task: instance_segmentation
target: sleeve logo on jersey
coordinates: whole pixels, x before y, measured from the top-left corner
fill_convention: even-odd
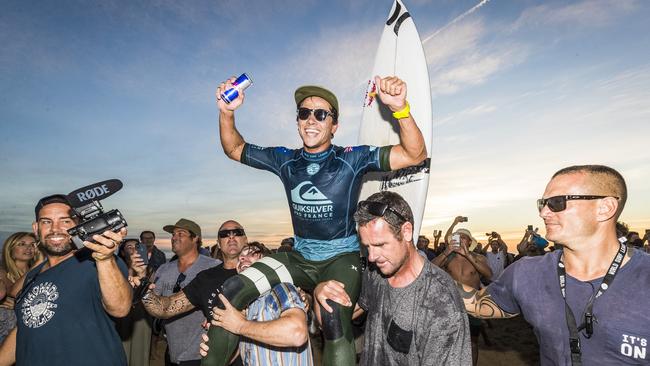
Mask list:
[[[307,219],[318,219],[331,218],[333,211],[333,202],[326,197],[311,181],[304,181],[294,188],[291,191],[292,208],[295,215]]]
[[[55,302],[59,297],[57,286],[55,284],[48,282],[44,282],[32,288],[22,303],[21,310],[23,318],[23,323],[30,328],[38,328],[44,325],[52,319],[58,306]]]

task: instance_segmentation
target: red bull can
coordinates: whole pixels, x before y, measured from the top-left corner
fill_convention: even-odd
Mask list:
[[[245,73],[241,74],[233,83],[233,87],[227,90],[220,95],[221,99],[223,99],[226,103],[230,103],[238,97],[240,92],[252,85],[252,81],[249,76]]]

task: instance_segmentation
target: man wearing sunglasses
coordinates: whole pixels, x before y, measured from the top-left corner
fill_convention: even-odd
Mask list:
[[[189,302],[183,291],[186,286],[195,279],[200,272],[219,265],[221,261],[199,254],[198,249],[201,242],[201,229],[199,225],[190,220],[182,218],[173,225],[164,225],[163,230],[171,234],[172,250],[178,258],[160,266],[154,276],[154,283],[148,293],[143,297],[142,301],[148,313],[159,319],[169,319],[164,324],[167,340],[170,359],[173,365],[181,365],[185,366],[200,365],[200,357],[198,349],[203,331],[200,323],[206,318],[199,310],[171,320],[173,316],[185,313],[195,309]],[[133,255],[134,270],[143,278],[145,274],[145,266],[137,253]]]
[[[554,174],[537,206],[546,228],[546,238],[563,246],[563,250],[557,250],[538,257],[525,257],[506,268],[500,277],[485,289],[478,291],[468,286],[459,285],[468,312],[482,318],[510,317],[521,313],[534,328],[540,347],[541,365],[602,365],[647,364],[650,359],[650,318],[647,314],[647,304],[650,297],[650,255],[629,248],[618,240],[616,223],[624,207],[627,197],[626,183],[620,173],[609,167],[598,165],[584,165],[565,168]]]
[[[337,98],[330,90],[317,86],[302,86],[295,91],[294,97],[297,109],[297,126],[303,145],[300,149],[277,147],[266,148],[247,143],[235,127],[234,111],[243,104],[244,93],[228,104],[218,97],[223,91],[231,86],[234,78],[222,83],[217,91],[221,143],[226,156],[255,168],[269,171],[279,176],[283,183],[289,204],[295,238],[294,251],[278,253],[252,265],[263,275],[263,279],[240,275],[224,283],[224,294],[235,307],[242,309],[257,296],[279,282],[291,282],[303,288],[313,288],[322,281],[333,279],[344,282],[352,300],[356,301],[360,287],[359,245],[353,215],[360,191],[363,175],[370,171],[389,171],[419,164],[426,159],[426,149],[423,136],[409,112],[406,84],[397,77],[375,78],[379,99],[399,125],[400,141],[399,145],[378,147],[370,146],[339,147],[332,144],[332,140],[339,126],[340,112]],[[325,340],[323,361],[325,365],[351,365],[355,363],[355,351],[350,323],[352,312],[349,308],[337,307],[337,311],[325,316],[323,331]],[[237,344],[237,337],[214,326],[210,331],[211,351],[205,364],[224,365]]]
[[[413,214],[407,202],[397,193],[385,191],[370,196],[367,200],[360,202],[354,217],[359,226],[359,233],[362,245],[368,249],[369,267],[364,271],[362,291],[354,312],[356,317],[365,311],[367,315],[363,350],[359,366],[385,365],[470,365],[472,361],[468,320],[463,308],[463,303],[459,295],[454,289],[454,281],[450,276],[418,253],[413,244]],[[315,299],[322,305],[321,316],[333,310],[331,305],[335,303],[350,307],[354,305],[340,281],[331,280],[318,285],[314,292]]]

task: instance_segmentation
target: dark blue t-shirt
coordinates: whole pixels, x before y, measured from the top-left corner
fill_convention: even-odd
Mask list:
[[[650,298],[650,255],[636,250],[629,261],[620,269],[608,290],[594,302],[593,313],[597,320],[592,338],[587,339],[581,331],[582,360],[584,365],[607,365],[638,364],[648,365],[650,361],[650,317],[648,313]],[[542,256],[523,258],[506,268],[499,278],[488,286],[487,290],[499,307],[508,312],[521,314],[533,327],[540,346],[540,360],[542,365],[570,365],[569,333],[565,317],[565,306],[561,293],[556,269],[559,257],[563,251],[559,250]],[[581,321],[584,310],[589,298],[601,284],[602,278],[586,282],[580,281],[567,275],[566,294],[568,303],[579,325]]]
[[[356,233],[356,227],[353,217],[359,196],[364,173],[370,171],[390,170],[388,159],[391,145],[380,148],[366,145],[345,148],[333,145],[324,152],[312,154],[300,149],[293,150],[282,147],[269,147],[265,148],[246,143],[242,153],[241,162],[252,167],[269,171],[279,176],[284,186],[289,203],[294,232],[296,238],[295,249],[306,258],[312,260],[325,260],[341,253],[359,251],[359,245]]]
[[[35,274],[40,270],[40,266],[31,271],[27,276],[24,285],[24,290],[15,306],[17,319],[16,366],[44,365],[51,366],[87,365],[91,364],[125,366],[127,363],[123,347],[112,320],[103,308],[95,262],[87,257],[82,259],[73,256],[42,273]],[[117,263],[125,278],[127,273],[126,265],[118,258]],[[33,281],[28,280],[33,277]]]

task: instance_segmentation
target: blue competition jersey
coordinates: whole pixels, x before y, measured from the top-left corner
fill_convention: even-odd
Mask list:
[[[308,260],[325,260],[341,253],[360,250],[353,218],[359,196],[363,174],[368,171],[390,170],[389,161],[390,145],[380,148],[366,145],[345,148],[333,145],[326,151],[315,154],[308,153],[301,149],[289,149],[282,147],[269,147],[265,148],[246,143],[242,153],[241,162],[252,167],[273,172],[282,180],[289,203],[294,232],[296,238],[295,249]]]

